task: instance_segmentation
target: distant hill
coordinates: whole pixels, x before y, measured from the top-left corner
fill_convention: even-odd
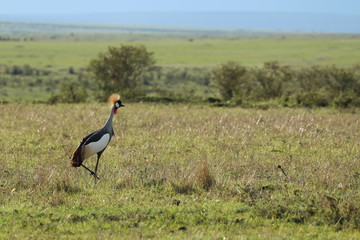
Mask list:
[[[0,21],[0,34],[70,34],[74,33],[81,34],[120,34],[124,33],[128,34],[135,33],[169,34],[176,34],[180,33],[191,34],[215,34],[238,33],[238,30],[214,28],[177,27],[165,26],[162,27],[141,25],[106,24],[74,23],[39,22],[13,21]]]
[[[55,15],[0,15],[0,21],[35,22],[68,23],[97,24],[103,24],[143,26],[154,26],[153,30],[160,26],[163,32],[167,29],[181,31],[185,29],[187,31],[191,30],[220,31],[225,31],[229,30],[234,31],[271,31],[333,33],[360,33],[360,14],[356,15],[313,13],[255,12],[157,12],[146,13],[105,13],[81,14],[77,15],[73,14]],[[114,26],[109,26],[101,31],[114,30]],[[57,29],[45,29],[40,31],[54,31]],[[5,29],[0,28],[0,33],[4,33]],[[128,29],[116,29],[123,31],[128,31]]]

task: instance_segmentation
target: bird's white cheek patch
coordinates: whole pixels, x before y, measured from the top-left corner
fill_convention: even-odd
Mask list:
[[[110,138],[110,134],[106,134],[102,136],[101,139],[96,142],[92,142],[86,145],[85,148],[85,154],[84,158],[87,158],[105,149],[105,148],[109,142]]]

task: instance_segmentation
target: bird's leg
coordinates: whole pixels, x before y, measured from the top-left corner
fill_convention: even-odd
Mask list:
[[[99,154],[97,154],[97,160],[95,168],[95,174],[94,172],[95,175],[94,176],[99,179],[97,176],[97,172],[100,156],[101,158],[101,153]]]
[[[92,175],[96,178],[94,179],[98,178],[96,179],[100,180],[97,176],[95,172],[91,170],[87,167],[85,165],[81,164],[82,168],[83,167],[91,173],[91,175]]]

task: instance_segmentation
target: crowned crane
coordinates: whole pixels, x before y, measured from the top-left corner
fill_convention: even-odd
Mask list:
[[[112,94],[109,98],[109,102],[112,106],[111,111],[109,117],[104,126],[104,127],[90,134],[84,138],[74,153],[72,159],[72,167],[78,167],[82,166],[87,170],[94,176],[95,180],[99,179],[97,175],[97,171],[100,157],[106,148],[114,134],[112,123],[114,114],[117,114],[118,108],[124,107],[120,100],[120,95],[116,94]],[[94,172],[83,164],[83,161],[95,154],[97,154],[97,160]]]

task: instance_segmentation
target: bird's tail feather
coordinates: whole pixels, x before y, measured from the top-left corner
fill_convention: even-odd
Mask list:
[[[79,146],[74,153],[72,159],[71,163],[73,167],[79,167],[81,166],[83,161],[81,155],[81,151],[82,147],[80,146]]]

